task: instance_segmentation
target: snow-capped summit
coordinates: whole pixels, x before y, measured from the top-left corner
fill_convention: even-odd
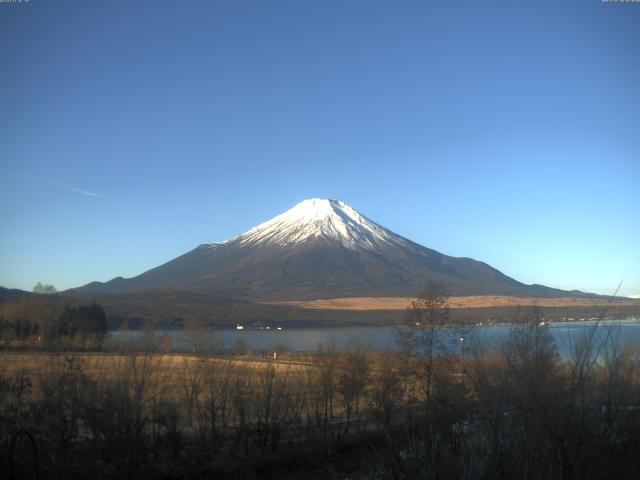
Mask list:
[[[401,238],[362,215],[342,201],[316,198],[312,198],[301,202],[285,212],[251,229],[245,233],[229,241],[236,241],[244,245],[258,245],[267,244],[284,246],[301,243],[310,240],[324,239],[336,242],[348,248],[354,249],[359,247],[371,249],[386,244],[402,242]]]

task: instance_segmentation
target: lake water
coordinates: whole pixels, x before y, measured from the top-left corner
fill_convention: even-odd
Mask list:
[[[339,328],[306,328],[275,330],[158,330],[148,333],[137,331],[110,331],[106,339],[106,346],[133,345],[148,342],[155,344],[163,344],[165,348],[180,352],[203,351],[222,351],[231,352],[249,349],[255,352],[271,352],[279,350],[285,350],[297,352],[315,352],[320,348],[332,344],[342,349],[352,338],[370,344],[373,348],[394,347],[396,340],[396,327],[343,327]],[[632,319],[624,319],[599,322],[586,321],[576,322],[553,322],[547,327],[551,333],[561,353],[565,354],[574,339],[584,333],[594,330],[598,338],[604,338],[608,335],[615,335],[623,342],[630,340],[640,341],[640,324]],[[463,329],[443,329],[442,339],[449,351],[457,351],[462,343],[460,339],[464,338],[467,345],[476,340],[484,344],[497,343],[509,333],[511,326],[502,324],[467,327]]]

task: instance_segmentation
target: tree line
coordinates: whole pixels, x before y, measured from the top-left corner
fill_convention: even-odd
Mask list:
[[[0,315],[0,346],[6,348],[37,347],[46,348],[61,347],[100,348],[109,327],[108,319],[103,307],[95,302],[87,305],[70,306],[66,304],[62,312],[56,315],[50,313],[46,316],[17,314],[10,318]]]

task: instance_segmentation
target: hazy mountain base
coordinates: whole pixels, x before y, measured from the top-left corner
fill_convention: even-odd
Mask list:
[[[149,290],[127,294],[69,294],[41,295],[24,292],[0,304],[0,316],[12,320],[28,318],[40,323],[43,328],[46,323],[59,316],[65,305],[76,306],[96,302],[103,306],[109,318],[109,329],[125,328],[136,329],[148,325],[160,328],[206,327],[219,328],[232,328],[241,322],[247,328],[275,325],[291,328],[353,326],[380,326],[396,324],[402,321],[405,309],[393,310],[350,310],[310,309],[287,305],[260,304],[231,298],[177,290]],[[451,309],[451,322],[471,323],[492,321],[497,322],[513,322],[516,306],[498,306]],[[583,306],[574,305],[565,307],[541,307],[546,320],[560,320],[566,318],[589,318],[601,315],[605,307],[601,305]],[[640,301],[624,304],[612,303],[607,310],[607,316],[614,318],[640,317]]]
[[[289,248],[277,246],[254,248],[232,242],[218,245],[203,245],[175,259],[132,278],[116,278],[104,283],[94,282],[73,290],[79,293],[108,293],[119,294],[152,289],[181,289],[215,295],[222,292],[226,295],[247,300],[310,300],[321,298],[365,296],[412,296],[428,281],[441,282],[449,286],[452,295],[522,295],[542,297],[583,296],[583,292],[570,292],[538,285],[525,285],[505,275],[485,263],[466,258],[453,258],[405,240],[406,246],[393,248],[387,246],[379,252],[367,250],[355,251],[324,241],[316,240]]]

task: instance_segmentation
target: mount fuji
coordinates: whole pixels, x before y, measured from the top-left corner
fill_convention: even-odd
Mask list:
[[[105,283],[93,282],[74,290],[79,292],[122,293],[153,289],[178,289],[210,294],[225,295],[252,300],[303,300],[323,298],[380,296],[414,296],[427,281],[443,282],[452,295],[566,296],[569,292],[536,285],[526,285],[511,278],[485,263],[468,258],[451,257],[413,242],[381,226],[341,201],[315,198],[303,201],[292,208],[232,239],[218,243],[203,244],[175,259],[132,278],[117,277]]]

